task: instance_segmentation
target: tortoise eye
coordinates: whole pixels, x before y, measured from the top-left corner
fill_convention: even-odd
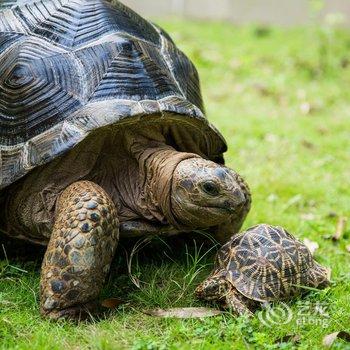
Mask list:
[[[209,181],[202,183],[202,187],[203,191],[212,196],[217,196],[219,193],[219,189],[217,185],[213,182]]]

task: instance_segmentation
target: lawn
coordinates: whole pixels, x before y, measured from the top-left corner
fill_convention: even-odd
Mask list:
[[[40,258],[27,262],[18,261],[9,247],[9,264],[4,258],[0,265],[0,349],[203,349],[291,349],[298,346],[302,349],[321,348],[323,335],[350,328],[350,254],[346,247],[350,245],[349,229],[338,243],[328,239],[335,232],[338,216],[350,216],[350,34],[344,30],[336,30],[331,27],[286,29],[250,26],[237,28],[228,24],[196,22],[174,20],[160,23],[191,58],[199,69],[208,116],[226,137],[229,148],[226,158],[228,166],[238,170],[247,180],[253,193],[253,207],[243,227],[265,222],[283,226],[301,239],[308,238],[320,244],[315,259],[332,269],[332,287],[326,290],[311,293],[301,300],[275,305],[274,315],[261,313],[251,320],[226,314],[214,318],[182,320],[153,318],[141,312],[146,309],[201,305],[193,296],[194,288],[210,271],[214,253],[191,243],[172,250],[172,242],[155,241],[151,249],[144,248],[133,260],[133,274],[142,281],[140,290],[131,281],[127,274],[124,249],[120,246],[104,296],[121,298],[128,303],[115,310],[111,310],[105,319],[77,325],[64,322],[55,323],[40,319],[38,308]],[[333,347],[339,349],[350,349],[350,345],[340,340]]]

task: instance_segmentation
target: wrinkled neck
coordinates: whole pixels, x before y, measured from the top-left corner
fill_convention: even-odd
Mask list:
[[[176,151],[174,148],[162,142],[146,139],[142,137],[128,146],[132,154],[138,162],[140,175],[141,197],[141,204],[149,213],[163,224],[169,224],[178,228],[182,226],[174,216],[171,205],[171,193],[173,177],[174,172],[179,163],[186,159],[200,157],[195,154]]]

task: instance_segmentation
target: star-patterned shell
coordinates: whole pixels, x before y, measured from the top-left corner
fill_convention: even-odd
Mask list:
[[[249,298],[260,302],[287,299],[300,293],[304,287],[311,287],[316,288],[328,285],[327,271],[315,261],[307,247],[282,228],[263,224],[254,227],[242,233],[233,236],[231,240],[222,247],[217,257],[217,269],[223,269],[227,271],[226,277],[240,293]]]
[[[191,62],[175,45],[168,35],[161,29],[147,21],[119,2],[112,6],[109,1],[99,0],[5,0],[0,3],[0,188],[7,186],[39,165],[44,164],[67,151],[88,136],[91,131],[113,124],[125,122],[131,123],[150,116],[165,119],[175,115],[188,124],[200,125],[202,132],[203,143],[209,145],[207,151],[209,158],[221,157],[226,148],[225,142],[221,135],[207,120],[205,116],[197,71]]]

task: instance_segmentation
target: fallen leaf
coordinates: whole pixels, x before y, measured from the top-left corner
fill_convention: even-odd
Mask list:
[[[303,241],[303,242],[305,245],[310,251],[313,256],[317,250],[318,248],[319,250],[319,244],[316,242],[310,240],[306,238]]]
[[[301,141],[302,146],[303,146],[308,149],[314,149],[315,147],[315,145],[309,141],[304,139],[304,140]]]
[[[125,301],[115,298],[108,298],[110,299],[106,299],[101,302],[101,306],[111,309],[115,309],[119,306],[126,303]]]
[[[253,85],[253,87],[261,96],[265,96],[265,97],[273,95],[273,93],[269,88],[269,87],[263,84],[257,83]]]
[[[260,26],[256,28],[255,28],[254,32],[255,36],[260,38],[263,37],[269,36],[271,33],[271,28],[267,26]]]
[[[192,307],[187,308],[181,308],[163,309],[145,310],[144,313],[151,316],[169,318],[200,318],[217,316],[223,313],[222,311],[216,309],[201,307],[196,308]]]
[[[346,217],[341,216],[338,220],[335,233],[332,237],[332,240],[335,241],[339,241],[343,235],[346,229],[347,219]]]
[[[341,61],[341,67],[345,69],[346,68],[349,66],[350,62],[349,58],[343,58]]]
[[[288,200],[285,205],[284,205],[282,210],[285,211],[291,207],[296,205],[300,203],[302,201],[303,197],[301,194],[297,194]]]
[[[337,339],[341,339],[347,342],[350,342],[350,333],[349,333],[345,331],[341,331],[339,332],[335,332],[331,334],[325,336],[322,343],[326,348],[330,348],[336,340]]]
[[[324,135],[328,134],[329,133],[329,129],[325,127],[319,127],[317,130],[319,134]]]

